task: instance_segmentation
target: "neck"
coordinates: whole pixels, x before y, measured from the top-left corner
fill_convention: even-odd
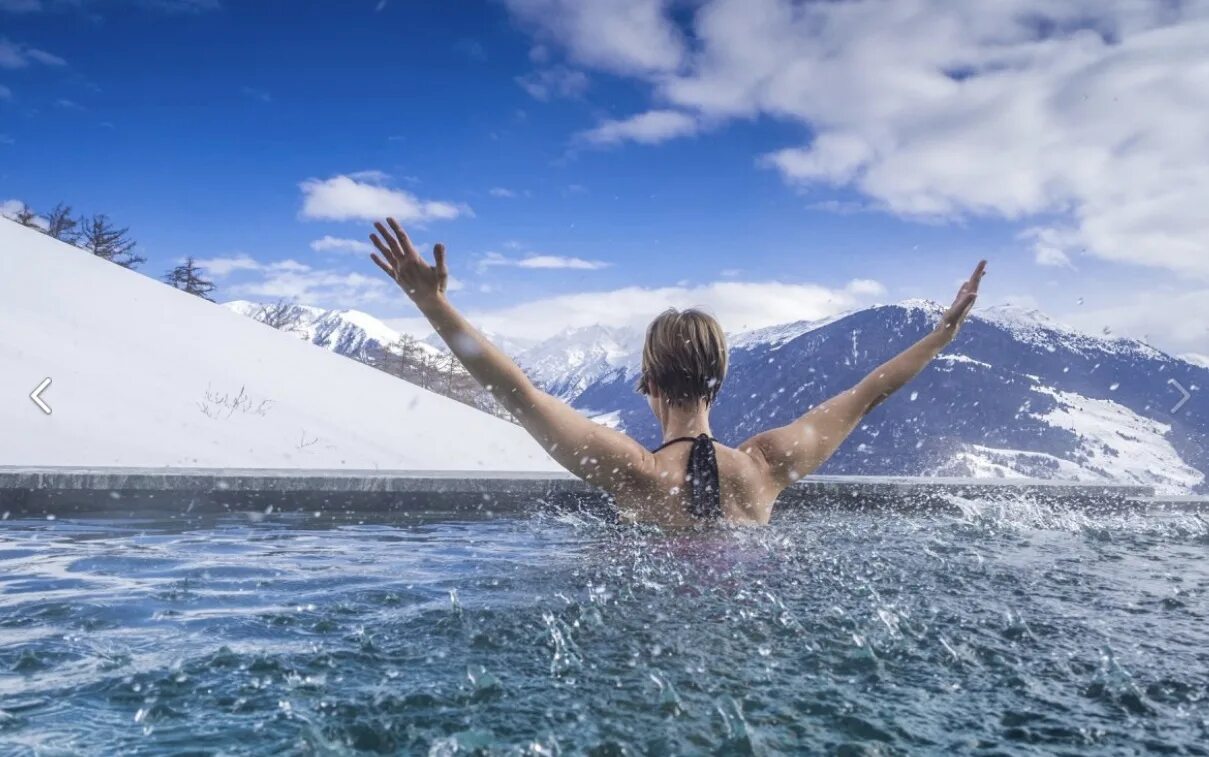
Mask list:
[[[692,405],[664,405],[663,412],[659,418],[663,431],[663,441],[684,437],[694,437],[702,433],[712,436],[709,423],[709,406],[703,402],[699,402]]]

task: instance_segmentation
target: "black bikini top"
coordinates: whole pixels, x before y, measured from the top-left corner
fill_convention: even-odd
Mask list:
[[[686,479],[689,489],[688,512],[694,517],[708,521],[718,521],[722,516],[719,475],[716,454],[714,447],[715,439],[704,433],[694,437],[681,437],[669,440],[652,451],[657,452],[672,444],[690,441],[693,445],[689,455]]]

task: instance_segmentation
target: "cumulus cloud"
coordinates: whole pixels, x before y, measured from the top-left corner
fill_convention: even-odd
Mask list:
[[[588,260],[580,258],[531,253],[518,257],[511,257],[495,252],[487,252],[477,264],[480,271],[492,267],[504,266],[531,269],[555,269],[598,270],[608,267],[609,263],[604,261]]]
[[[788,322],[826,318],[869,303],[870,298],[885,291],[877,282],[858,280],[838,289],[807,283],[751,282],[723,281],[693,286],[631,287],[606,291],[565,294],[498,309],[470,311],[469,317],[486,330],[520,340],[546,339],[567,328],[600,324],[621,327],[644,328],[654,316],[668,307],[700,307],[715,315],[727,331],[736,332]],[[398,325],[422,331],[422,326],[401,320]]]
[[[509,0],[513,11],[584,64],[644,78],[666,108],[713,120],[766,116],[802,125],[803,143],[782,146],[759,159],[795,186],[855,188],[880,209],[906,217],[940,219],[981,216],[1046,222],[1053,235],[1032,239],[1039,262],[1062,265],[1082,254],[1209,277],[1209,144],[1204,127],[1209,114],[1209,1],[1172,3],[1143,0],[1006,0],[979,4],[932,0],[844,0],[804,3],[791,0],[701,0],[686,29],[678,28],[665,2],[654,0],[580,4],[567,0]],[[585,32],[587,15],[602,32],[594,37]],[[682,43],[687,34],[694,40],[691,52]]]
[[[652,110],[619,120],[608,120],[589,130],[580,133],[579,138],[588,143],[599,145],[612,145],[627,141],[631,141],[643,144],[655,144],[679,137],[695,134],[699,128],[698,120],[692,116],[682,112],[671,110]]]
[[[685,54],[685,43],[679,30],[666,14],[671,0],[610,0],[606,2],[586,2],[582,0],[505,0],[509,9],[522,20],[537,30],[540,35],[563,44],[574,59],[584,64],[619,73],[650,73],[671,71],[679,66]]]
[[[361,220],[378,220],[388,215],[403,223],[411,223],[454,219],[460,216],[473,214],[468,207],[450,202],[421,199],[411,192],[385,185],[389,177],[379,171],[366,171],[353,174],[339,175],[326,179],[309,179],[299,184],[304,198],[300,215],[303,219],[344,221]]]
[[[339,238],[326,235],[320,239],[314,240],[309,245],[314,252],[338,252],[358,254],[373,252],[374,248],[369,242],[353,239]]]

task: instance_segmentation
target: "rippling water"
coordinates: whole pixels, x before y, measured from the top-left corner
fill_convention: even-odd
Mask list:
[[[848,753],[1101,751],[1209,753],[1209,524],[1199,516],[1096,516],[964,503],[963,517],[833,512],[787,516],[766,529],[689,536],[620,529],[574,515],[471,521],[336,522],[304,516],[228,517],[179,523],[135,520],[13,521],[0,522],[0,750],[21,753],[344,753],[771,753],[805,749]]]

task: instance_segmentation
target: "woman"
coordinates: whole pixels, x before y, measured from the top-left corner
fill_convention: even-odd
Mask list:
[[[512,360],[492,344],[453,307],[445,296],[447,273],[444,245],[434,245],[434,266],[425,263],[395,219],[388,219],[391,231],[379,222],[370,238],[382,256],[372,255],[373,261],[405,291],[472,376],[499,401],[562,467],[610,493],[621,511],[633,519],[675,527],[722,521],[739,524],[767,524],[779,492],[824,463],[869,411],[917,375],[952,340],[975,302],[986,261],[980,262],[932,333],[878,368],[850,390],[821,403],[790,424],[761,433],[733,448],[715,442],[710,432],[709,411],[726,374],[727,352],[723,332],[713,317],[695,310],[665,312],[652,322],[646,336],[639,384],[663,430],[663,445],[650,452],[624,433],[599,425],[535,386]]]

